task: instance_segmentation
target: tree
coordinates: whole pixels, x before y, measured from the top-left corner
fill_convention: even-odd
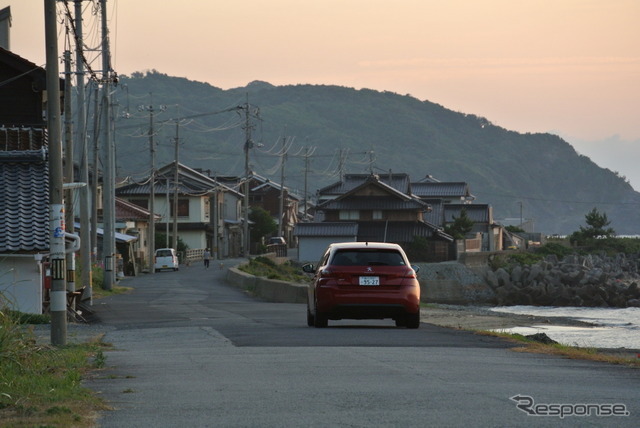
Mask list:
[[[506,226],[505,229],[509,232],[517,234],[518,233],[526,233],[525,230],[520,227],[509,225],[511,226]]]
[[[594,207],[590,212],[585,215],[585,220],[587,227],[580,226],[578,231],[574,232],[570,237],[570,242],[582,245],[588,241],[598,238],[609,238],[615,236],[615,229],[608,227],[611,224],[607,217],[606,213],[601,213]]]
[[[459,217],[453,216],[454,222],[448,225],[446,225],[444,229],[446,233],[450,235],[455,239],[464,239],[467,233],[468,233],[472,230],[474,223],[467,215],[466,209],[463,208]]]
[[[251,242],[261,242],[262,238],[275,232],[278,228],[277,224],[270,214],[267,211],[260,207],[251,207],[249,215],[249,220],[254,223],[251,226]]]

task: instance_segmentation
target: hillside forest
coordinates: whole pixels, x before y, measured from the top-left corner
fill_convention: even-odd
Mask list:
[[[442,181],[468,182],[476,203],[487,203],[493,206],[494,220],[530,221],[536,233],[568,235],[583,224],[585,214],[595,208],[606,214],[617,234],[639,234],[640,194],[618,173],[598,166],[597,161],[580,154],[566,141],[553,134],[517,133],[492,124],[490,120],[478,115],[452,111],[443,106],[407,95],[365,89],[320,85],[299,85],[277,86],[257,81],[240,88],[224,90],[209,84],[166,75],[154,70],[121,77],[115,93],[117,117],[115,124],[117,173],[119,178],[143,182],[150,172],[150,131],[152,122],[157,168],[175,160],[176,152],[180,163],[207,171],[212,176],[242,176],[245,170],[245,146],[251,171],[288,187],[313,200],[317,190],[336,181],[345,173],[408,173],[414,182],[428,175]]]

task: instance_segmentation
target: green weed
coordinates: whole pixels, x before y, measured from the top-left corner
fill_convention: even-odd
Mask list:
[[[96,410],[105,408],[103,404],[90,390],[82,387],[81,383],[89,367],[89,358],[101,351],[102,343],[95,342],[59,347],[38,344],[33,333],[33,329],[21,324],[26,318],[17,313],[0,308],[0,391],[0,427],[25,426],[54,426],[91,425],[93,415]]]

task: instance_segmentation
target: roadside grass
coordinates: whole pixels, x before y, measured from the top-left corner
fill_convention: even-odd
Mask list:
[[[616,351],[606,351],[595,348],[587,348],[557,344],[544,344],[528,338],[520,334],[516,334],[482,330],[484,331],[476,331],[477,334],[500,337],[522,345],[522,346],[511,349],[516,352],[525,352],[558,356],[571,359],[594,361],[640,368],[640,358],[637,356],[624,355],[624,352]]]
[[[301,272],[301,268],[289,262],[278,264],[266,257],[260,256],[249,260],[249,263],[239,266],[238,269],[252,275],[266,278],[291,282],[304,283],[309,282],[309,278]]]
[[[81,386],[82,380],[88,373],[104,364],[103,350],[109,347],[98,338],[89,342],[58,347],[37,344],[32,328],[21,324],[19,313],[0,310],[0,427],[61,426],[93,426],[97,411],[106,410],[107,406],[91,391]]]
[[[115,285],[117,286],[113,286],[111,290],[106,290],[100,287],[92,287],[93,298],[98,299],[106,297],[113,295],[124,294],[128,294],[134,289],[130,287],[121,286]]]
[[[104,352],[112,346],[104,343],[101,335],[87,342],[59,347],[37,344],[33,324],[50,324],[50,315],[27,314],[0,307],[0,427],[93,427],[98,413],[109,408],[94,392],[82,386],[82,380],[95,371],[104,367],[107,361]],[[115,285],[111,290],[104,290],[99,284],[92,289],[93,298],[98,299],[112,295],[129,293],[133,288]]]

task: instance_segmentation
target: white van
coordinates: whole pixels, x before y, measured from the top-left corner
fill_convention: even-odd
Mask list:
[[[155,254],[154,263],[154,267],[156,271],[164,269],[171,269],[175,271],[179,270],[178,258],[176,252],[173,248],[162,248],[156,250]]]

